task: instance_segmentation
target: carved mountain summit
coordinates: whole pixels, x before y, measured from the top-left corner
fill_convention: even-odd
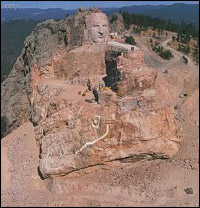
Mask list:
[[[97,9],[80,9],[76,15],[70,16],[60,21],[48,20],[37,25],[33,32],[27,37],[23,51],[13,67],[12,71],[8,78],[3,82],[1,98],[2,102],[2,112],[8,118],[10,131],[12,131],[27,121],[31,121],[34,126],[37,144],[40,149],[40,157],[39,169],[43,177],[51,177],[57,175],[65,175],[77,170],[108,162],[130,157],[142,157],[150,159],[159,158],[168,158],[178,152],[181,142],[181,138],[175,121],[173,108],[165,77],[157,70],[149,67],[145,64],[143,51],[139,48],[124,44],[120,44],[109,40],[109,24],[106,15]]]

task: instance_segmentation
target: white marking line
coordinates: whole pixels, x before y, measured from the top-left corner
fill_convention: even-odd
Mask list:
[[[101,137],[96,139],[96,140],[89,142],[88,142],[78,150],[74,153],[77,154],[82,151],[82,150],[86,148],[90,145],[92,145],[104,138],[108,135],[109,130],[109,126],[108,123],[106,129],[107,127],[106,132],[102,137],[101,135]]]
[[[77,116],[78,119],[80,113],[84,106],[84,104],[79,110]]]

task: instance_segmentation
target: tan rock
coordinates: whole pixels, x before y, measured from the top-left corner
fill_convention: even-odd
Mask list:
[[[81,10],[76,14],[58,22],[51,20],[40,23],[26,40],[26,45],[20,57],[17,61],[8,79],[3,84],[3,107],[9,118],[9,124],[14,128],[29,119],[34,123],[37,145],[41,147],[39,169],[44,177],[52,177],[58,175],[65,175],[78,170],[103,163],[133,156],[146,155],[151,158],[166,158],[176,154],[181,143],[181,138],[174,117],[173,108],[164,75],[146,66],[143,51],[138,49],[126,51],[120,47],[116,50],[106,46],[108,31],[107,17],[97,9],[92,10]],[[13,87],[9,88],[9,81],[16,82],[16,93]],[[89,90],[87,85],[88,79],[93,87]],[[15,93],[13,99],[9,99],[11,93]],[[102,83],[110,88],[102,87]],[[20,104],[14,104],[18,99]]]

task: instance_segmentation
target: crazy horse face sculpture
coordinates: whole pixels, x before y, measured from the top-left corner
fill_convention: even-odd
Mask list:
[[[88,23],[89,37],[93,43],[103,43],[108,41],[109,35],[109,25],[107,17],[104,13],[92,13],[92,14],[88,16]]]

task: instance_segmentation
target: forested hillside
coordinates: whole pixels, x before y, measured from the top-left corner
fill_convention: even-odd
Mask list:
[[[164,20],[159,18],[154,18],[149,16],[132,14],[125,12],[119,12],[122,14],[123,18],[124,26],[125,24],[126,29],[130,29],[130,25],[134,25],[133,30],[132,32],[136,34],[141,34],[142,31],[147,31],[145,30],[151,29],[157,32],[159,37],[168,36],[167,31],[175,32],[176,35],[172,37],[172,42],[173,46],[176,42],[178,44],[178,48],[174,47],[175,49],[180,51],[187,55],[191,52],[193,60],[197,63],[199,63],[199,31],[197,27],[192,23],[187,24],[183,22],[180,24],[175,23],[169,19],[168,20]],[[160,54],[162,48],[160,48],[160,46],[153,45],[152,49]],[[170,59],[170,54],[168,51],[167,53],[163,55],[167,55],[167,59]],[[111,21],[115,21],[113,20],[115,16],[114,17],[114,14],[112,19],[111,17]],[[152,38],[156,36],[154,32]],[[193,42],[193,44],[190,43]]]
[[[158,30],[161,32],[165,30],[166,30],[179,33],[182,34],[187,34],[185,35],[189,38],[191,36],[197,38],[199,37],[199,32],[195,25],[192,23],[187,24],[183,22],[180,24],[175,23],[169,19],[168,20],[164,20],[159,18],[154,18],[146,15],[142,15],[132,14],[125,12],[121,12],[125,26],[128,29],[130,25],[134,24],[138,26],[138,32],[141,30],[145,30],[149,28],[150,27],[154,30]]]
[[[5,79],[11,70],[14,63],[15,63],[16,59],[20,54],[23,47],[23,44],[25,39],[31,32],[34,28],[40,21],[32,20],[16,20],[14,21],[9,21],[1,24],[1,82]]]

